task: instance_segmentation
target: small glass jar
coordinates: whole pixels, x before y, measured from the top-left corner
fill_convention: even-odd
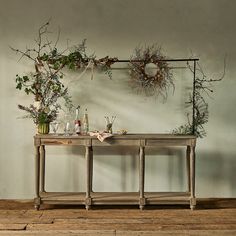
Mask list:
[[[50,130],[50,123],[42,123],[38,124],[38,128],[37,126],[38,130],[38,133],[41,134],[48,134]]]

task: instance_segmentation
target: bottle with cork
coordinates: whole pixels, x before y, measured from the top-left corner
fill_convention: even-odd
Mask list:
[[[85,112],[83,118],[83,123],[82,121],[83,125],[83,132],[84,134],[88,134],[89,130],[89,124],[88,115],[88,111],[86,107]]]
[[[78,105],[76,109],[75,119],[74,123],[75,125],[74,130],[75,128],[75,133],[77,134],[81,134],[81,122],[79,118],[79,112],[80,106]]]

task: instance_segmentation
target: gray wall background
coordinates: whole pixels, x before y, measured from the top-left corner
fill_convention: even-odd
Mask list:
[[[209,99],[210,113],[210,120],[206,127],[209,136],[198,141],[197,153],[196,190],[198,197],[236,197],[235,181],[236,177],[235,143],[236,135],[235,116],[236,112],[235,75],[236,41],[235,20],[236,0],[148,0],[144,1],[138,0],[46,0],[39,1],[31,0],[0,0],[0,131],[0,198],[32,198],[34,194],[34,152],[32,135],[36,132],[31,120],[16,119],[24,114],[17,109],[17,103],[29,104],[32,99],[15,90],[14,78],[17,73],[29,72],[34,67],[25,60],[18,61],[18,57],[9,49],[9,45],[24,49],[26,45],[31,46],[40,26],[51,17],[51,30],[56,33],[59,26],[61,30],[59,46],[64,49],[68,38],[71,45],[79,43],[84,38],[88,38],[88,49],[100,57],[108,55],[128,59],[137,45],[157,43],[162,46],[164,54],[174,58],[194,56],[198,57],[208,77],[220,77],[223,67],[223,58],[227,53],[227,70],[224,80],[216,84],[213,99]],[[102,129],[104,125],[104,115],[118,115],[114,129],[126,128],[131,132],[166,132],[184,121],[183,101],[186,95],[184,91],[189,75],[185,70],[176,72],[176,92],[174,96],[170,95],[166,105],[156,99],[148,98],[133,93],[127,85],[129,77],[123,72],[113,71],[113,80],[109,81],[103,74],[97,74],[92,82],[89,73],[78,80],[79,74],[67,72],[66,83],[72,83],[70,90],[75,102],[89,109],[91,129]],[[137,191],[138,162],[135,149],[112,149],[95,151],[95,169],[94,190],[99,191]],[[48,151],[46,185],[48,191],[83,191],[85,187],[84,178],[85,171],[84,150],[74,148],[50,147]],[[146,191],[159,190],[184,190],[186,186],[183,150],[159,150],[157,157],[154,150],[148,150],[146,184]]]

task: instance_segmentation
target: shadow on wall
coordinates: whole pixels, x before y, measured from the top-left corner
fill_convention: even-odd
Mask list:
[[[94,182],[96,182],[96,176],[99,172],[99,183],[94,186],[96,191],[110,191],[109,186],[115,185],[117,189],[114,191],[138,191],[138,172],[139,168],[138,147],[130,147],[124,148],[114,147],[98,148],[94,148],[94,169],[95,177]],[[146,160],[145,191],[185,191],[187,188],[185,148],[146,148]],[[235,185],[236,173],[236,161],[233,155],[223,155],[219,153],[201,152],[196,152],[196,196],[199,197],[227,197],[236,195]],[[77,177],[72,172],[76,173],[77,168],[80,164],[81,159],[77,159],[71,167],[71,173],[70,177],[73,179],[73,188],[77,189],[79,183]],[[83,150],[73,147],[70,150],[71,154],[80,155],[85,155]],[[209,192],[212,194],[209,196]]]
[[[235,182],[236,176],[236,161],[234,155],[226,154],[222,154],[219,152],[197,152],[196,165],[196,174],[197,178],[196,187],[197,193],[201,197],[231,197],[236,196]],[[211,196],[204,194],[211,192]]]
[[[94,148],[94,182],[99,184],[94,185],[95,191],[110,191],[108,186],[112,186],[112,191],[138,191],[139,161],[139,147],[111,147],[98,147]],[[146,171],[145,180],[146,186],[145,191],[185,191],[187,187],[185,150],[183,152],[183,148],[146,148]],[[71,154],[78,156],[86,151],[81,151],[81,148],[72,147],[70,150]],[[76,172],[76,170],[80,164],[78,158],[78,166],[75,162],[70,172]],[[74,189],[78,188],[78,180],[72,180]],[[101,182],[95,180],[97,175],[100,181]],[[75,178],[75,174],[69,177]]]

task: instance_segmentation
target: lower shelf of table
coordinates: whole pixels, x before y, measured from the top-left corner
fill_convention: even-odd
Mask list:
[[[91,192],[92,205],[139,205],[140,201],[139,194],[138,192]],[[190,193],[188,192],[145,192],[146,205],[172,204],[189,204],[190,200]],[[86,194],[82,192],[78,193],[62,192],[40,192],[41,203],[48,204],[72,204],[85,205]]]

